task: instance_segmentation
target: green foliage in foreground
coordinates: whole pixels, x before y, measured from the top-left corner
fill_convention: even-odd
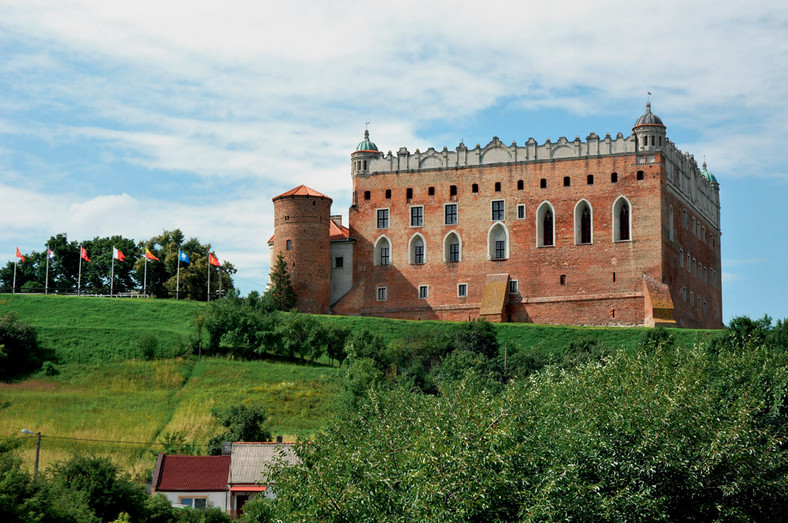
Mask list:
[[[277,500],[260,500],[259,520],[306,521],[561,521],[782,520],[788,508],[788,452],[783,443],[788,427],[788,354],[784,345],[719,343],[712,347],[677,348],[669,335],[651,334],[633,356],[621,351],[569,370],[552,367],[510,384],[498,395],[472,376],[434,396],[402,389],[372,391],[356,411],[347,411],[309,442],[299,446],[300,465],[280,470],[276,478]]]
[[[47,357],[47,353],[39,347],[36,331],[30,326],[19,322],[15,314],[10,313],[0,316],[0,380],[6,380],[23,375],[39,368]]]

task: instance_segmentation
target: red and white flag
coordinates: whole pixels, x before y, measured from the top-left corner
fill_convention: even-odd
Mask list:
[[[25,258],[21,253],[18,247],[16,249],[16,256],[18,259],[19,257],[21,261],[25,261]]]
[[[218,266],[216,267],[220,266],[220,263],[217,257],[216,257],[211,253],[209,253],[209,264],[211,265]]]
[[[125,256],[122,252],[117,249],[113,247],[113,258],[119,260],[119,261],[123,261],[125,260]]]
[[[83,247],[81,247],[81,252],[80,254],[81,258],[88,262],[90,262],[91,261],[88,256],[86,249]]]

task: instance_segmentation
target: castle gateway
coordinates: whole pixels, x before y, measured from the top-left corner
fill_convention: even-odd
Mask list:
[[[504,145],[497,137],[484,147],[415,151],[380,152],[367,133],[351,155],[353,199],[346,228],[340,216],[331,216],[329,197],[302,185],[274,198],[275,230],[270,242],[272,267],[279,253],[284,255],[298,298],[298,308],[305,312],[412,319],[466,320],[480,317],[492,321],[590,325],[660,325],[705,328],[722,328],[719,184],[714,176],[666,138],[666,126],[648,105],[628,136],[575,138],[537,144],[533,137],[523,144]]]

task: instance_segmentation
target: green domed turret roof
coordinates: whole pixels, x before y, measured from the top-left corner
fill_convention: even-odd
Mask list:
[[[719,184],[717,183],[719,183],[715,176],[710,172],[707,169],[707,165],[705,161],[704,162],[702,168],[701,175],[707,180],[711,183]]]
[[[355,150],[357,152],[366,151],[370,151],[379,152],[378,148],[375,143],[371,142],[369,138],[369,133],[366,129],[364,135],[364,140],[358,144]]]

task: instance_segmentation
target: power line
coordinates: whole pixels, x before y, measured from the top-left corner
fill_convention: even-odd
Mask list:
[[[187,445],[191,447],[200,448],[207,447],[207,445],[193,444],[190,443],[174,444],[158,442],[142,442],[134,441],[110,440],[87,438],[83,438],[43,435],[42,433],[41,438],[43,438],[84,442],[120,444],[133,445],[156,446],[160,446],[162,447],[171,445],[176,446],[183,445]],[[21,436],[18,439],[30,439],[29,437]]]

